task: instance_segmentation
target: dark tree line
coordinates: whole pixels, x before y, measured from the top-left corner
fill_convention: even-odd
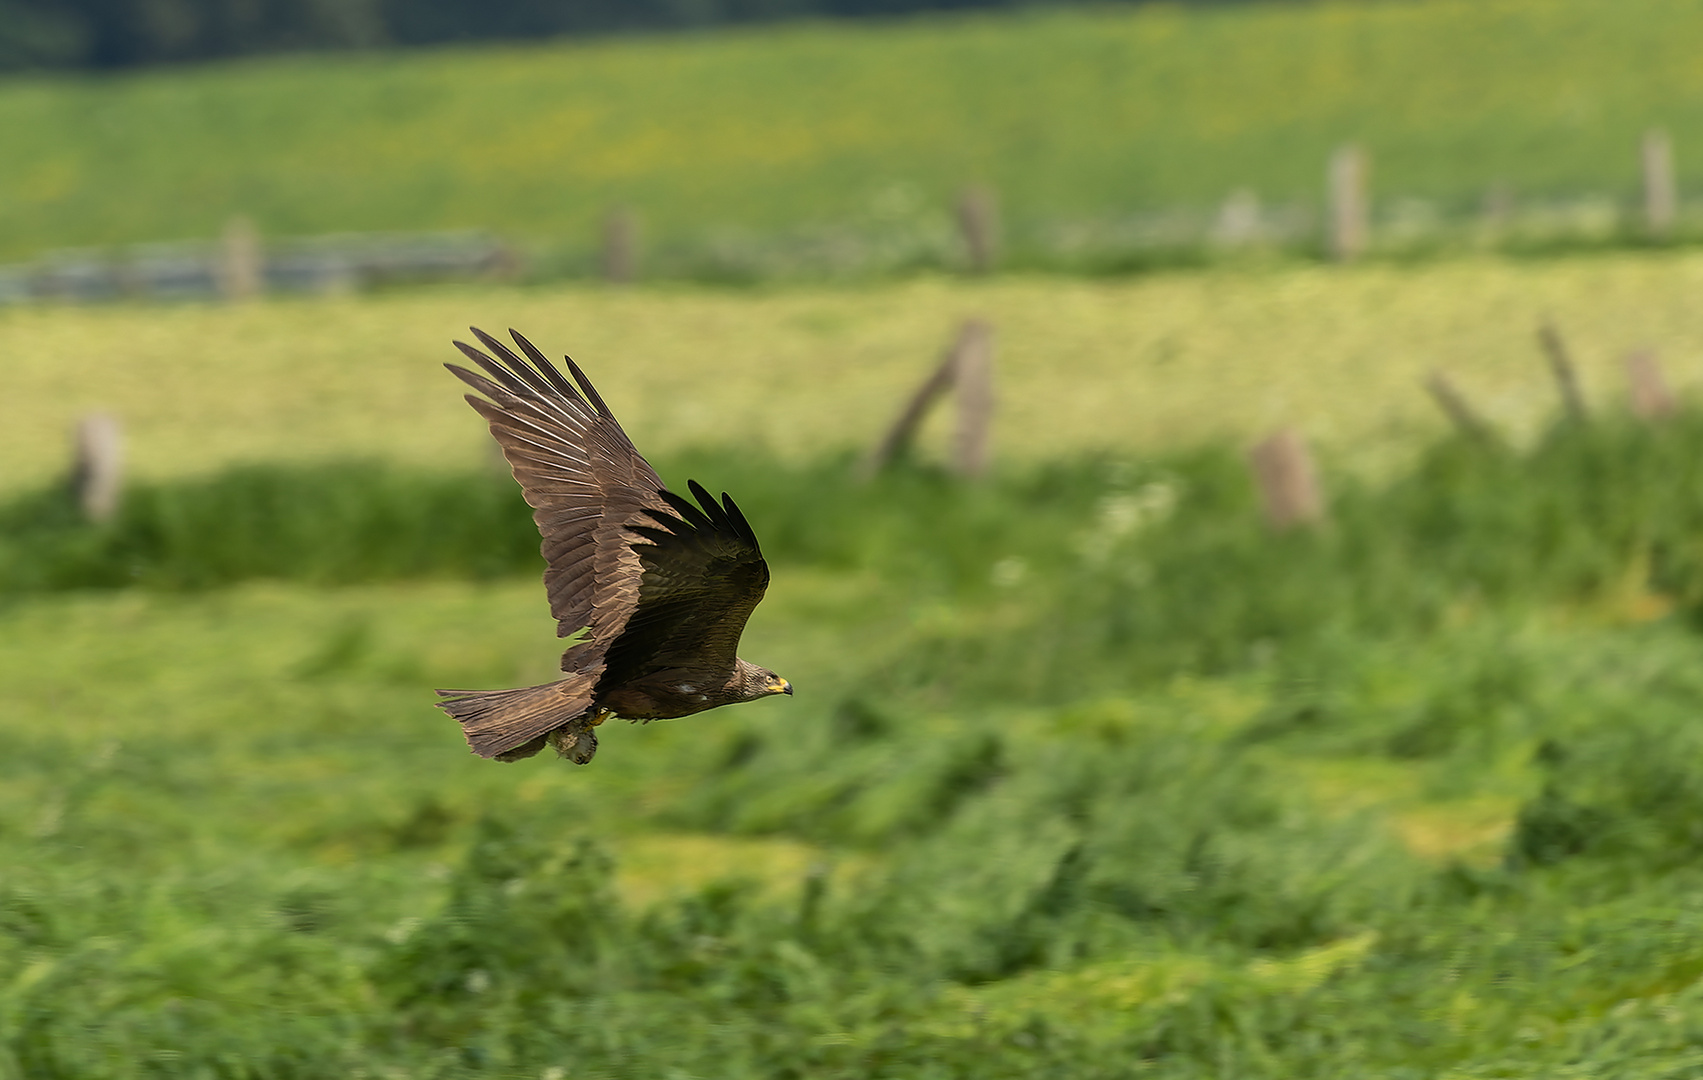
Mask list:
[[[39,68],[112,68],[283,51],[376,47],[493,39],[515,39],[685,28],[810,16],[844,18],[891,15],[930,10],[1010,7],[1047,0],[0,0],[0,70]]]

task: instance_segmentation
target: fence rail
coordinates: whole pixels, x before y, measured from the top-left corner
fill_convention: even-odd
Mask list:
[[[1317,198],[1273,203],[1246,187],[1227,192],[1222,202],[1071,218],[1008,217],[995,190],[980,184],[959,191],[957,205],[931,204],[912,191],[872,217],[770,233],[710,228],[647,241],[643,207],[619,205],[607,209],[599,234],[556,246],[538,242],[528,267],[504,241],[485,233],[353,234],[291,239],[263,238],[245,218],[232,219],[219,240],[143,245],[116,252],[58,250],[27,264],[0,266],[0,303],[40,300],[178,299],[222,297],[237,301],[263,292],[336,293],[395,283],[516,276],[599,278],[618,285],[641,277],[711,280],[860,277],[920,269],[984,273],[1000,268],[1105,272],[1231,257],[1238,251],[1281,251],[1344,262],[1364,257],[1457,249],[1522,250],[1625,244],[1703,243],[1703,199],[1685,199],[1668,135],[1652,129],[1628,163],[1628,189],[1617,193],[1524,194],[1492,179],[1478,197],[1448,200],[1404,196],[1377,190],[1374,155],[1363,146],[1345,143],[1323,164]]]
[[[28,264],[0,266],[0,304],[47,300],[92,301],[139,299],[241,298],[262,292],[338,293],[397,283],[509,276],[519,268],[512,250],[495,237],[477,233],[402,235],[335,235],[311,238],[267,241],[234,223],[221,240],[140,245],[116,252],[85,250],[53,251]]]

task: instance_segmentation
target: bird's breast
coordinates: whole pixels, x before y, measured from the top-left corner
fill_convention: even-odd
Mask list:
[[[633,680],[613,688],[600,688],[598,703],[625,718],[639,720],[679,718],[724,704],[726,700],[712,692],[715,688],[696,681],[654,677]]]

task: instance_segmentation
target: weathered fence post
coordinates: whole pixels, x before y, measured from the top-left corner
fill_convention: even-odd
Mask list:
[[[1643,349],[1627,355],[1626,363],[1630,392],[1630,402],[1633,413],[1642,420],[1655,421],[1672,415],[1678,411],[1678,402],[1666,380],[1653,350]]]
[[[1442,371],[1429,372],[1425,382],[1426,389],[1462,435],[1487,444],[1496,442],[1496,436],[1490,427],[1473,409],[1461,393]]]
[[[520,254],[508,243],[499,241],[493,245],[484,262],[484,269],[481,275],[497,281],[506,282],[513,282],[520,279],[525,269],[525,263]]]
[[[958,356],[962,333],[944,353],[939,364],[918,388],[893,424],[860,467],[860,475],[867,479],[877,474],[906,450],[935,400],[948,391],[955,381]]]
[[[1284,428],[1252,447],[1249,453],[1250,464],[1258,486],[1267,523],[1275,531],[1281,532],[1320,521],[1324,516],[1324,505],[1313,461],[1306,444],[1292,428]]]
[[[1258,197],[1252,189],[1242,188],[1231,193],[1221,206],[1211,230],[1210,239],[1215,243],[1226,248],[1238,248],[1247,246],[1260,239],[1262,228],[1262,210]]]
[[[993,191],[985,186],[972,186],[961,193],[958,205],[958,219],[972,272],[980,274],[992,272],[998,260],[1001,236],[997,199]]]
[[[99,523],[109,520],[117,511],[122,489],[122,438],[118,421],[111,414],[93,413],[80,418],[74,430],[74,462],[71,480],[78,503],[85,517],[92,522]]]
[[[1562,397],[1565,410],[1570,420],[1581,424],[1588,419],[1588,413],[1578,381],[1576,369],[1558,329],[1553,323],[1546,321],[1539,326],[1539,338]]]
[[[602,237],[601,266],[603,277],[608,283],[627,284],[636,280],[638,269],[639,226],[636,215],[629,208],[617,207],[610,210],[604,219]]]
[[[237,215],[228,221],[221,238],[220,255],[215,276],[220,294],[228,301],[245,301],[259,296],[264,291],[264,259],[259,235],[252,221],[245,216]]]
[[[958,413],[953,448],[952,467],[961,477],[979,477],[985,473],[991,456],[991,421],[995,405],[993,366],[993,329],[986,320],[972,319],[963,324],[958,344],[955,376]]]
[[[1641,149],[1645,225],[1648,235],[1654,239],[1665,240],[1671,236],[1677,217],[1677,187],[1671,143],[1668,134],[1662,129],[1651,129],[1644,134]]]
[[[1338,148],[1331,156],[1328,173],[1328,248],[1330,257],[1337,262],[1350,262],[1364,254],[1370,239],[1370,208],[1368,192],[1368,168],[1366,155],[1358,145],[1350,144]]]
[[[1481,214],[1483,226],[1493,237],[1498,237],[1510,227],[1514,216],[1515,206],[1513,191],[1506,182],[1497,182],[1490,185],[1485,191],[1482,202]]]
[[[950,390],[957,389],[958,412],[951,457],[952,469],[961,475],[973,477],[984,473],[990,459],[992,413],[994,406],[993,369],[993,329],[984,319],[966,320],[939,363],[918,388],[885,435],[859,467],[859,476],[870,479],[903,453],[911,443],[933,404]]]

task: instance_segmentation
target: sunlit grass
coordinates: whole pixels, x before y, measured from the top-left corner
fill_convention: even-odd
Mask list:
[[[41,308],[0,312],[0,355],[6,356],[7,394],[0,401],[0,485],[33,484],[67,468],[69,424],[85,409],[110,408],[124,420],[134,472],[155,477],[213,470],[237,460],[298,461],[355,455],[442,467],[493,459],[488,436],[439,364],[459,358],[448,343],[472,325],[520,328],[551,354],[572,353],[596,381],[642,450],[654,454],[696,445],[765,447],[789,458],[873,445],[965,316],[986,315],[998,327],[996,457],[1019,462],[1096,448],[1143,452],[1213,439],[1250,440],[1279,425],[1294,424],[1354,469],[1376,468],[1445,425],[1420,385],[1428,369],[1444,369],[1494,423],[1529,432],[1557,401],[1533,335],[1540,317],[1556,318],[1574,349],[1587,393],[1598,404],[1622,401],[1624,353],[1653,345],[1682,392],[1697,385],[1703,338],[1694,298],[1703,292],[1703,256],[1623,255],[1545,263],[1473,260],[1407,268],[1220,270],[1113,282],[1031,279],[968,282],[933,280],[863,288],[759,291],[445,288],[356,299],[278,301],[239,306]]]

